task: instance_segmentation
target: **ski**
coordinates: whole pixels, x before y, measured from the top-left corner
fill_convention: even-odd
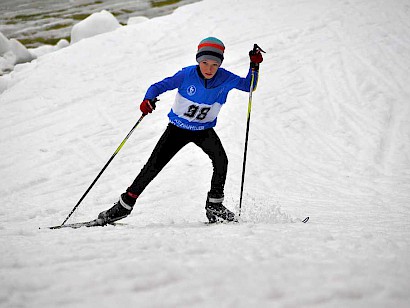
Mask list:
[[[218,220],[214,222],[204,222],[205,225],[212,225],[225,224],[240,223],[240,221],[238,220],[230,221],[222,220]],[[303,220],[299,218],[295,220],[298,222],[301,221],[299,222],[307,223],[309,221],[310,217],[308,216],[303,219]]]
[[[75,229],[83,227],[95,227],[100,226],[102,227],[107,225],[102,222],[102,220],[97,218],[98,219],[95,219],[90,221],[74,223],[61,225],[49,227],[47,228],[52,229],[71,228]],[[113,222],[111,223],[107,223],[110,225],[117,225],[117,223]]]
[[[232,221],[222,220],[218,220],[214,222],[210,222],[208,221],[203,223],[206,225],[211,225],[228,224],[236,224],[240,222],[237,220]]]
[[[71,228],[75,229],[83,227],[102,227],[108,225],[116,226],[120,225],[124,225],[126,224],[119,222],[121,223],[114,222],[106,224],[103,224],[101,220],[102,219],[95,219],[90,221],[82,222],[67,224],[48,227],[48,229],[54,229]],[[211,222],[204,222],[205,225],[211,225],[239,223],[239,221],[238,220],[234,221],[229,221],[219,220],[221,221]],[[310,217],[308,216],[302,220],[298,220],[304,223],[308,222]]]

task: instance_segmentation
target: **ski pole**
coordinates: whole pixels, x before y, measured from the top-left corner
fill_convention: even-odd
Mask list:
[[[77,203],[69,214],[65,219],[61,225],[62,226],[64,225],[78,207],[95,184],[106,169],[108,166],[124,145],[133,132],[137,127],[146,115],[147,114],[142,114],[138,121],[135,124],[127,135],[115,151],[111,157],[105,165],[91,184],[85,192]]]
[[[245,142],[243,158],[242,174],[241,183],[240,195],[239,210],[238,216],[242,215],[241,214],[241,210],[243,197],[244,184],[245,176],[246,163],[248,144],[249,133],[250,123],[252,104],[252,94],[254,90],[255,70],[254,66],[253,68],[252,66],[251,79],[249,95],[248,104],[247,117],[247,121],[245,138]],[[253,51],[256,52],[265,52],[256,44],[254,44]]]

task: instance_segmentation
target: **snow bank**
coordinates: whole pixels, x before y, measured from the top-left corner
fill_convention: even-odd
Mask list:
[[[85,38],[93,37],[93,36],[113,31],[121,27],[121,26],[117,19],[109,12],[103,9],[100,13],[94,13],[82,21],[73,26],[71,32],[71,43],[73,44]]]
[[[9,40],[0,32],[0,56],[2,56],[6,53],[11,50],[11,44]]]
[[[49,53],[54,52],[61,49],[69,46],[70,44],[66,39],[62,39],[55,45],[43,45],[36,48],[30,49],[30,52],[37,57],[37,58]]]
[[[133,25],[141,23],[146,21],[150,19],[149,18],[142,16],[138,16],[134,17],[130,17],[127,22],[127,25]]]
[[[0,31],[0,76],[8,72],[12,71],[13,67],[18,64],[23,63],[29,62],[36,58],[33,54],[29,52],[29,50],[16,39],[7,39]]]
[[[67,47],[70,43],[64,39],[60,40],[55,46],[49,45],[42,46],[29,50],[17,40],[6,38],[0,31],[0,93],[14,85],[15,81],[13,77],[1,75],[9,73],[14,69],[15,65],[29,62],[44,55],[61,49]],[[71,45],[83,39],[92,37],[101,34],[113,31],[121,27],[120,23],[118,21],[112,14],[105,10],[98,13],[94,13],[82,21],[73,26],[71,33]],[[140,17],[130,18],[130,23],[134,24],[142,22],[146,20],[146,18]]]

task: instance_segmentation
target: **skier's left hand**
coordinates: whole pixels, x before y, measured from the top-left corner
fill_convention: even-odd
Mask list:
[[[249,55],[251,63],[258,64],[259,64],[263,61],[263,57],[261,51],[257,49],[258,50],[253,50],[249,51]]]
[[[258,70],[259,69],[259,65],[263,60],[262,52],[264,52],[256,43],[251,51],[249,51],[250,63],[251,68]]]

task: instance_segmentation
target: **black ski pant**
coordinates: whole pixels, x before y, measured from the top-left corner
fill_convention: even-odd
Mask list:
[[[158,174],[173,157],[180,150],[186,145],[191,142],[195,144],[207,154],[211,160],[213,165],[213,175],[211,181],[211,185],[210,194],[217,196],[223,196],[223,192],[226,179],[228,160],[226,153],[219,138],[213,128],[199,131],[192,131],[179,128],[172,124],[169,124],[154,149],[150,157],[132,184],[126,191],[139,196],[147,186]]]

